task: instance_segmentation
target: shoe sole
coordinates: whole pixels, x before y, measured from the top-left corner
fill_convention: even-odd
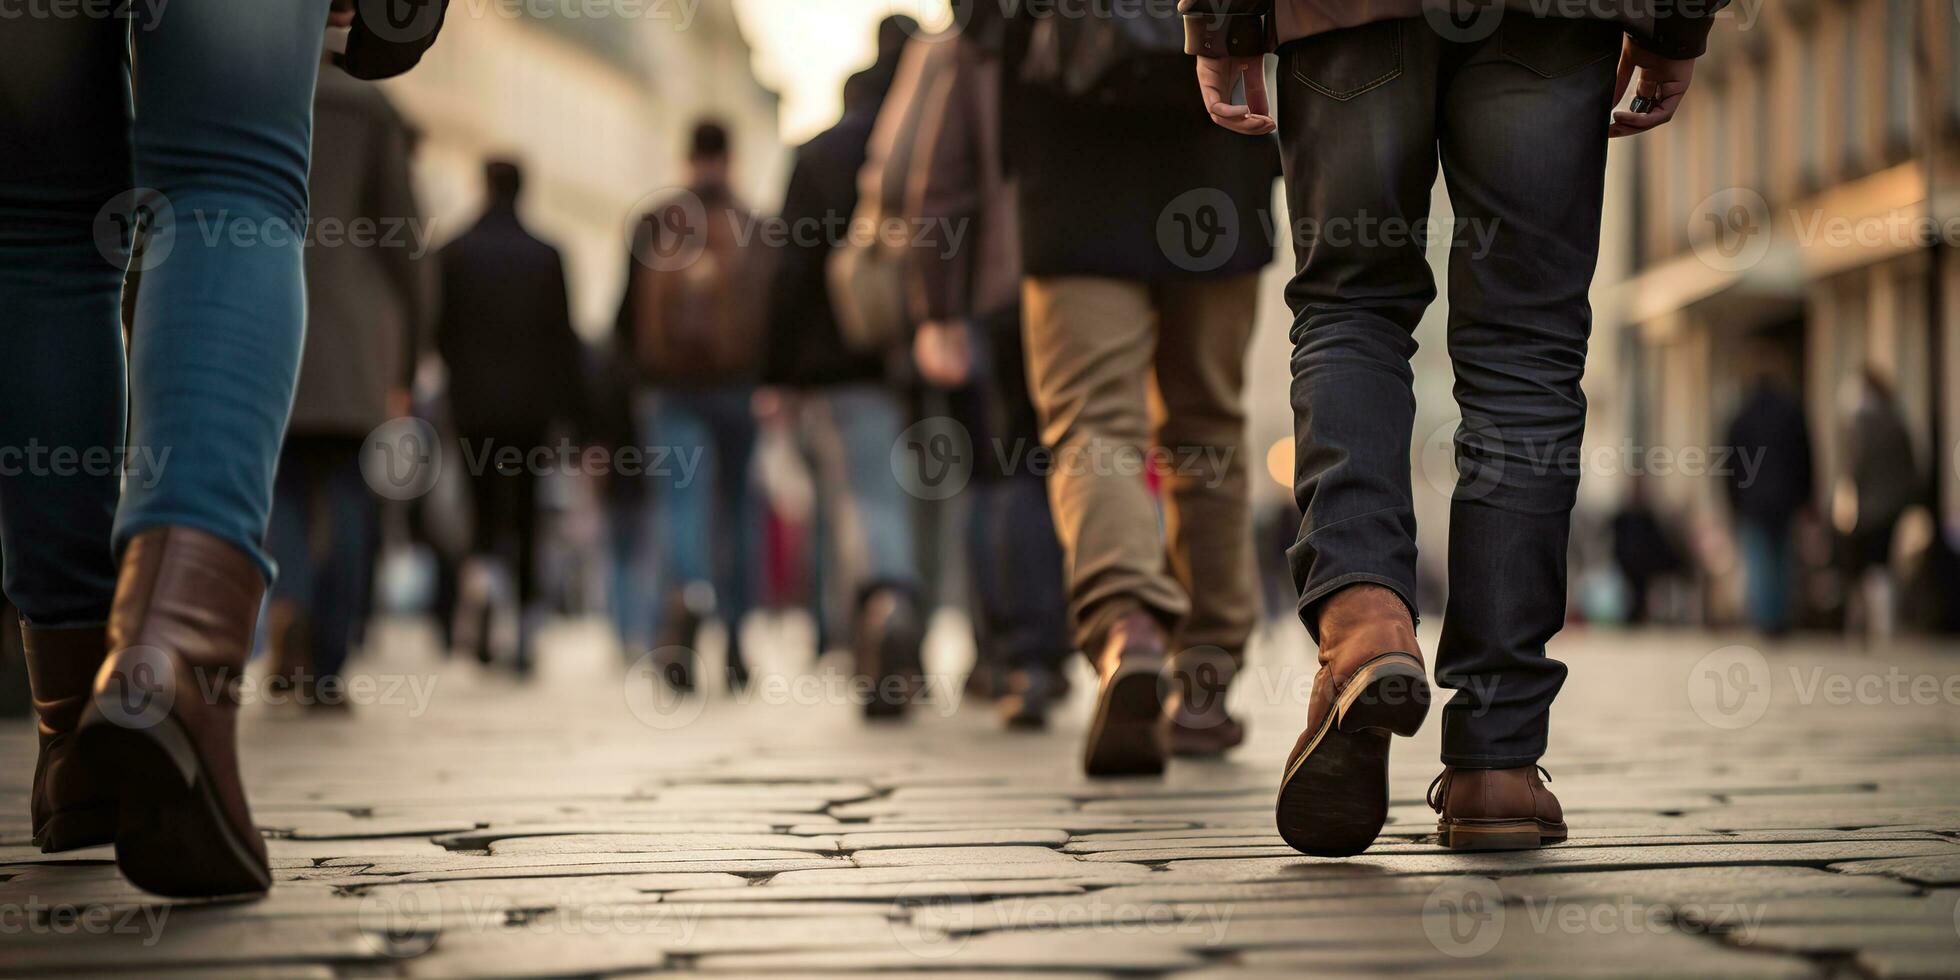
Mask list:
[[[50,815],[41,828],[32,838],[32,842],[43,853],[56,853],[112,843],[115,838],[118,808],[116,804],[110,803],[97,806],[68,809]]]
[[[1361,853],[1375,841],[1386,821],[1388,809],[1388,756],[1392,735],[1415,735],[1426,717],[1430,696],[1421,662],[1402,652],[1375,657],[1356,672],[1307,748],[1284,775],[1276,804],[1276,825],[1283,839],[1297,850],[1312,856],[1347,857]]]
[[[263,895],[271,886],[270,872],[230,825],[193,743],[174,719],[167,717],[149,728],[127,728],[105,720],[84,727],[79,734],[88,755],[107,770],[123,774],[114,840],[118,867],[131,884],[156,895],[183,898],[245,897]]]
[[[1439,844],[1454,850],[1516,850],[1533,849],[1563,842],[1567,839],[1567,825],[1530,819],[1510,820],[1485,820],[1445,818],[1438,823]]]
[[[872,676],[876,678],[873,688],[863,706],[863,716],[869,721],[887,721],[903,719],[915,694],[925,688],[920,647],[923,642],[923,631],[908,617],[888,624],[877,651],[879,668]]]
[[[1164,713],[1160,671],[1145,663],[1126,663],[1118,676],[1102,686],[1085,749],[1084,772],[1091,777],[1158,775],[1164,771],[1168,754],[1168,722]]]

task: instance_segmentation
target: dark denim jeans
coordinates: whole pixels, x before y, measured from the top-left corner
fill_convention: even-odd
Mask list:
[[[304,314],[302,254],[314,89],[328,0],[201,0],[158,8],[154,20],[95,14],[12,17],[0,31],[0,412],[0,535],[6,551],[5,591],[32,624],[49,627],[100,623],[110,611],[119,547],[144,530],[165,525],[191,526],[228,540],[272,570],[260,546],[271,506],[275,468],[298,369]],[[126,266],[131,266],[129,223],[138,212],[150,218],[126,380],[120,305]],[[133,405],[126,488],[122,476],[126,395]]]
[[[1451,507],[1448,604],[1437,657],[1436,681],[1457,692],[1443,712],[1443,761],[1451,766],[1495,768],[1531,765],[1545,750],[1550,706],[1566,672],[1544,649],[1564,621],[1569,513],[1575,501],[1585,402],[1580,386],[1591,320],[1588,292],[1597,254],[1611,96],[1621,31],[1607,22],[1508,16],[1490,37],[1468,43],[1443,39],[1422,19],[1387,21],[1295,41],[1280,50],[1279,119],[1298,265],[1286,295],[1294,315],[1291,398],[1296,417],[1296,496],[1305,518],[1290,557],[1305,622],[1314,629],[1320,601],[1345,585],[1367,581],[1393,588],[1414,610],[1416,543],[1411,491],[1413,332],[1436,292],[1422,234],[1440,164],[1456,224],[1449,232],[1447,338],[1462,421],[1454,443],[1459,476]]]

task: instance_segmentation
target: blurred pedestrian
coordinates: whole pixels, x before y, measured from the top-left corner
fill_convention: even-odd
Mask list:
[[[15,469],[0,477],[0,538],[6,545],[5,591],[23,615],[30,679],[42,727],[31,797],[32,840],[46,852],[109,844],[130,883],[157,894],[186,897],[264,893],[271,883],[264,844],[252,819],[237,764],[236,698],[272,563],[263,548],[279,449],[299,369],[305,310],[302,276],[313,91],[329,13],[328,0],[210,0],[155,15],[13,18],[0,34],[0,242],[0,341],[9,375],[0,388],[0,447],[49,446],[82,462]],[[144,269],[126,370],[119,302],[129,266]]]
[[[633,376],[640,434],[665,463],[648,466],[648,491],[656,503],[660,589],[654,643],[661,654],[660,671],[677,689],[692,690],[699,625],[718,616],[726,632],[726,682],[731,691],[745,688],[749,674],[741,645],[741,627],[752,605],[759,540],[750,473],[758,432],[752,405],[764,362],[765,305],[769,265],[766,245],[756,234],[756,215],[731,190],[730,133],[717,121],[702,121],[694,127],[687,154],[687,186],[643,215],[632,243],[625,292],[615,325],[616,359]]]
[[[769,295],[768,380],[797,393],[801,426],[815,461],[822,498],[820,524],[825,610],[820,616],[820,641],[835,622],[848,623],[857,671],[870,690],[863,709],[872,718],[901,715],[923,683],[920,651],[925,625],[910,502],[891,470],[891,452],[905,427],[905,410],[882,351],[860,349],[847,342],[839,326],[829,280],[829,261],[841,243],[834,224],[855,212],[859,198],[858,180],[879,110],[893,81],[906,38],[918,30],[910,18],[892,17],[880,22],[876,62],[846,80],[841,121],[798,148],[780,219],[792,233],[778,260]]]
[[[408,390],[432,309],[431,285],[421,253],[425,225],[411,184],[408,126],[378,86],[323,65],[314,102],[315,161],[308,180],[314,227],[331,230],[332,239],[317,237],[305,250],[308,324],[299,381],[277,475],[268,549],[280,568],[268,614],[273,666],[267,683],[304,707],[333,709],[347,706],[340,675],[357,626],[365,616],[378,515],[377,499],[364,482],[359,458],[364,439],[376,426],[408,412]],[[372,241],[341,236],[340,229],[381,228]]]
[[[1898,599],[1892,560],[1893,538],[1902,516],[1919,498],[1921,480],[1912,437],[1888,376],[1869,365],[1860,374],[1844,423],[1844,444],[1846,448],[1849,521],[1839,525],[1848,528],[1849,572],[1858,589],[1858,616],[1853,618],[1853,628],[1861,627],[1867,644],[1887,642],[1894,633]]]
[[[1681,554],[1656,511],[1647,491],[1646,477],[1637,474],[1628,484],[1626,500],[1611,518],[1610,527],[1613,561],[1626,587],[1626,623],[1634,626],[1646,624],[1652,613],[1652,588],[1657,581],[1680,572],[1683,566]]]
[[[1309,855],[1353,855],[1371,845],[1386,819],[1389,734],[1414,734],[1427,712],[1428,688],[1415,634],[1417,553],[1410,481],[1414,332],[1435,294],[1426,229],[1439,166],[1452,200],[1448,338],[1462,423],[1454,436],[1459,479],[1451,504],[1448,601],[1438,656],[1437,682],[1457,692],[1443,712],[1443,771],[1430,791],[1443,845],[1458,848],[1528,848],[1566,839],[1564,820],[1536,765],[1547,745],[1551,705],[1566,671],[1545,649],[1565,621],[1568,542],[1586,408],[1581,383],[1592,316],[1588,296],[1598,251],[1608,139],[1661,126],[1677,111],[1722,0],[1699,5],[1567,7],[1542,17],[1494,4],[1469,32],[1410,1],[1330,6],[1306,0],[1182,0],[1206,104],[1220,127],[1259,138],[1278,130],[1284,150],[1297,267],[1286,294],[1293,313],[1292,398],[1297,423],[1296,492],[1305,519],[1292,555],[1303,621],[1319,643],[1320,663],[1303,732],[1287,763],[1276,811],[1281,836]],[[1268,98],[1264,53],[1279,44],[1279,116]],[[1635,97],[1628,110],[1610,111],[1629,89]]]
[[[1061,553],[1040,469],[1028,463],[1041,438],[1026,380],[1020,295],[1021,263],[1013,187],[1006,178],[1001,150],[1001,55],[1008,23],[998,5],[977,4],[957,36],[915,38],[904,57],[919,60],[909,86],[894,89],[881,112],[878,130],[891,136],[887,147],[875,135],[864,182],[891,203],[880,212],[911,227],[939,231],[921,234],[903,253],[914,366],[926,384],[951,392],[955,414],[968,429],[975,451],[967,548],[976,596],[977,671],[987,675],[998,713],[1010,727],[1043,727],[1051,705],[1067,691],[1062,668],[1071,651]]]
[[[1746,604],[1752,624],[1767,636],[1780,636],[1790,630],[1796,565],[1794,523],[1797,515],[1812,503],[1814,492],[1813,456],[1808,423],[1802,401],[1786,389],[1775,373],[1761,372],[1728,429],[1726,442],[1739,463],[1728,471],[1727,486],[1745,571]]]
[[[474,522],[472,554],[459,576],[456,641],[486,662],[492,660],[496,636],[515,634],[511,662],[520,675],[532,670],[534,637],[544,614],[537,601],[540,459],[558,459],[549,442],[556,427],[576,425],[583,417],[580,343],[572,328],[564,263],[557,248],[529,233],[518,213],[524,173],[516,162],[494,159],[484,167],[488,203],[478,222],[440,251],[440,300],[435,342],[447,369],[449,401],[471,487]],[[515,618],[515,631],[495,628]]]
[[[1161,772],[1167,753],[1214,756],[1239,744],[1245,735],[1223,704],[1257,615],[1244,411],[1244,366],[1254,324],[1259,272],[1274,255],[1267,217],[1280,160],[1273,139],[1245,140],[1212,127],[1192,86],[1193,61],[1181,52],[1182,24],[1171,10],[1121,23],[1113,16],[1068,17],[1023,10],[1011,23],[1004,59],[1006,152],[1018,193],[1028,380],[1053,464],[1047,487],[1065,553],[1074,643],[1095,661],[1101,686],[1084,760],[1091,775]],[[1167,702],[1158,689],[1163,671],[1175,679]]]

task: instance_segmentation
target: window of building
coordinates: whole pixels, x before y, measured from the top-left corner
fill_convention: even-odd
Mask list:
[[[1798,39],[1798,46],[1801,56],[1792,68],[1798,83],[1798,119],[1810,119],[1811,125],[1797,124],[1798,144],[1798,182],[1806,192],[1819,186],[1822,176],[1822,126],[1817,124],[1820,113],[1825,107],[1820,104],[1820,88],[1817,71],[1812,67],[1818,64],[1819,46],[1816,25],[1805,25]]]
[[[1866,106],[1863,98],[1866,81],[1862,10],[1847,7],[1840,21],[1840,87],[1837,110],[1838,159],[1846,175],[1856,175],[1863,171]]]

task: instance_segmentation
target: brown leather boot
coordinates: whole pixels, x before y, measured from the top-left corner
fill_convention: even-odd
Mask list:
[[[1504,769],[1469,769],[1447,768],[1430,785],[1428,803],[1439,813],[1438,840],[1446,848],[1470,850],[1504,850],[1527,849],[1563,842],[1568,837],[1559,802],[1545,784],[1551,777],[1542,767],[1530,766]]]
[[[1306,727],[1289,756],[1277,802],[1276,823],[1284,840],[1309,855],[1341,857],[1361,853],[1375,840],[1388,816],[1387,768],[1391,734],[1414,735],[1426,716],[1430,694],[1408,609],[1396,594],[1382,586],[1363,584],[1339,590],[1323,604],[1320,613],[1320,668],[1311,694]]]
[[[1215,757],[1241,744],[1245,737],[1244,726],[1226,711],[1225,704],[1230,685],[1237,672],[1238,658],[1216,648],[1207,647],[1183,651],[1170,658],[1170,693],[1166,703],[1171,754],[1183,757]]]
[[[105,629],[101,626],[66,629],[40,629],[22,623],[22,638],[34,707],[38,720],[39,748],[31,793],[32,842],[44,852],[56,852],[108,843],[114,839],[117,808],[114,785],[84,763],[76,749],[74,733],[89,699],[93,680],[107,654]]]
[[[116,838],[117,863],[132,884],[161,896],[194,897],[263,893],[271,885],[264,846],[251,818],[238,769],[236,745],[237,696],[265,583],[257,565],[243,552],[213,535],[183,527],[166,527],[138,535],[125,550],[107,635],[111,654],[98,675],[78,735],[87,764],[117,779],[120,801]]]
[[[1098,660],[1099,688],[1095,712],[1085,748],[1085,772],[1090,776],[1161,775],[1168,751],[1168,736],[1161,682],[1166,663],[1167,632],[1154,616],[1139,609],[1123,616],[1110,631]]]

